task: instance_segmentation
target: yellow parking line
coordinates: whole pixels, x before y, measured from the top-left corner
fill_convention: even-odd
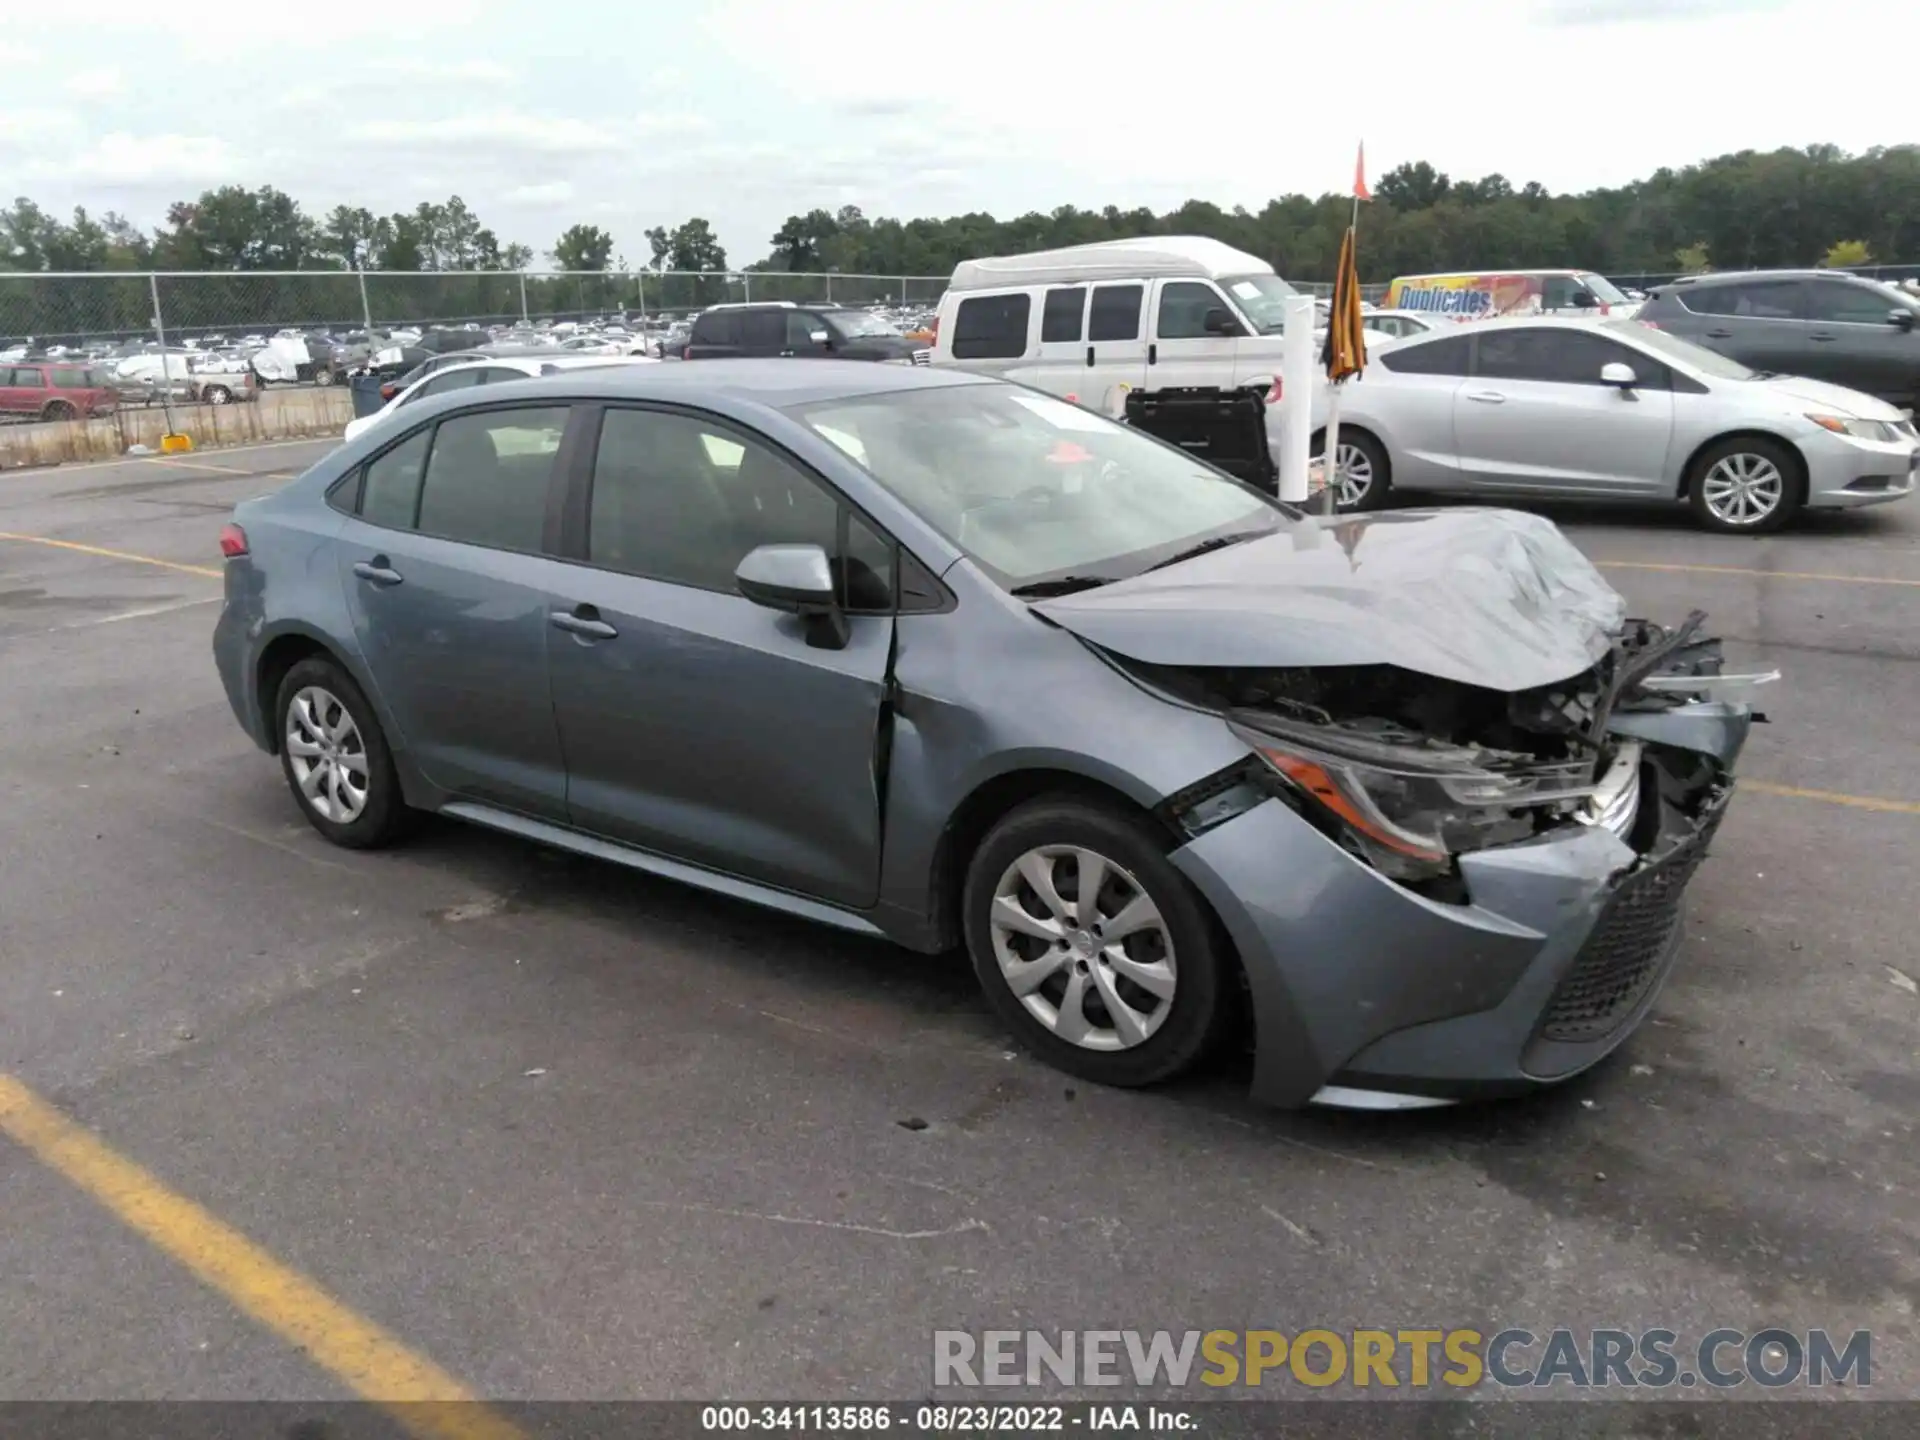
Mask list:
[[[194,1202],[174,1192],[11,1077],[0,1072],[0,1131],[245,1313],[299,1349],[361,1397],[383,1405],[407,1431],[423,1440],[522,1440],[516,1427],[483,1405],[455,1379],[322,1290],[314,1281],[285,1265]]]
[[[1740,788],[1745,791],[1779,797],[1809,800],[1881,812],[1920,815],[1920,802],[1852,795],[1844,793],[1782,785],[1769,782],[1741,779]]]
[[[223,570],[212,567],[195,565],[53,538],[0,531],[0,542],[8,541],[41,545],[101,557],[143,564],[213,578],[223,578]]]
[[[1740,575],[1772,579],[1894,586],[1920,588],[1920,579],[1887,577],[1842,575],[1832,573],[1777,571],[1743,567],[1616,561],[1596,561],[1597,568],[1639,570],[1661,572]]]

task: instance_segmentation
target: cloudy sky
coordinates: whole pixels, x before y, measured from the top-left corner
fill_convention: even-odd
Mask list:
[[[1611,184],[1729,150],[1830,141],[1850,150],[1920,139],[1911,84],[1889,82],[1880,64],[1843,88],[1808,57],[1912,54],[1909,7],[1889,0],[1296,0],[1182,0],[613,0],[579,5],[500,0],[403,0],[397,4],[217,4],[188,24],[177,6],[86,0],[82,24],[60,6],[23,6],[0,31],[0,187],[63,211],[78,203],[155,224],[170,201],[219,183],[277,184],[317,215],[344,201],[386,212],[458,192],[502,237],[545,251],[575,220],[606,226],[630,261],[646,259],[645,228],[699,214],[712,221],[735,264],[759,259],[786,214],[853,203],[872,215],[1011,214],[1063,204],[1169,207],[1194,197],[1255,208],[1276,192],[1344,190],[1362,138],[1371,174],[1419,158],[1459,177],[1495,172],[1560,191]]]

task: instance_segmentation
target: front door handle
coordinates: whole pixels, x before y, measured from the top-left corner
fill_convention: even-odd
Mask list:
[[[1092,367],[1096,364],[1095,357],[1095,350],[1093,346],[1089,345],[1086,351],[1086,363],[1088,367]]]
[[[1466,398],[1479,403],[1492,404],[1504,404],[1507,397],[1499,392],[1485,391],[1469,392]]]
[[[384,555],[376,555],[372,560],[355,563],[351,568],[357,577],[382,587],[390,587],[402,583],[403,576],[391,567],[388,557]]]
[[[1809,336],[1810,341],[1817,343],[1832,343],[1837,337],[1829,333],[1814,333]]]
[[[617,629],[599,618],[597,608],[589,604],[580,604],[571,611],[550,611],[550,622],[554,627],[584,638],[597,639],[611,639],[618,635]]]
[[[1708,338],[1721,339],[1732,338],[1732,332],[1725,329],[1711,329],[1703,333]]]
[[[1157,343],[1150,343],[1148,348],[1147,357],[1147,364],[1152,365],[1157,364]]]

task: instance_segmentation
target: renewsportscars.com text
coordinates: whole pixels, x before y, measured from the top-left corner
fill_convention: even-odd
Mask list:
[[[1254,1388],[1292,1385],[1406,1388],[1498,1386],[1512,1388],[1712,1388],[1850,1385],[1864,1388],[1872,1383],[1871,1332],[1715,1329],[1691,1341],[1668,1329],[1523,1330],[1359,1329],[1344,1331],[1316,1328],[1297,1331],[984,1330],[934,1332],[933,1383],[936,1387],[1091,1386]]]

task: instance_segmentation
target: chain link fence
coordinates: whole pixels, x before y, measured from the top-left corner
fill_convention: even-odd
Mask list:
[[[616,313],[679,316],[722,301],[775,300],[931,308],[946,287],[946,277],[767,272],[454,272],[243,271],[239,272],[0,273],[0,350],[97,347],[157,339],[162,331],[168,343],[240,340],[284,330],[344,331],[414,326],[578,320]]]

